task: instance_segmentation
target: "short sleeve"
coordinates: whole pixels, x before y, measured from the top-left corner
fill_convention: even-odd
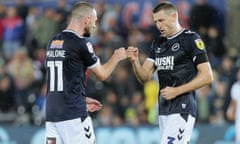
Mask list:
[[[209,61],[208,58],[206,48],[204,43],[200,36],[196,33],[194,32],[189,31],[185,32],[185,39],[184,41],[185,49],[187,53],[192,60],[192,62],[196,65],[200,64],[201,63]]]
[[[156,43],[155,45],[155,40],[154,40],[151,45],[150,50],[149,56],[148,56],[147,60],[149,60],[153,62],[154,62],[155,58],[155,49]]]
[[[94,51],[94,49],[91,43],[90,42],[86,42],[86,44],[85,44],[83,49],[81,49],[81,55],[83,59],[85,64],[89,69],[94,68],[99,62],[100,64],[99,60],[98,55],[97,57]]]
[[[202,54],[206,54],[206,49],[205,45],[203,41],[199,35],[195,33],[194,33],[192,34],[191,35],[191,36],[189,40],[190,40],[190,44],[191,44],[189,48],[189,51],[192,58],[193,58],[198,55]]]

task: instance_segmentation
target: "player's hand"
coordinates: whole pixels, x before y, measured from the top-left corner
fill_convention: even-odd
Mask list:
[[[160,91],[161,93],[161,97],[162,95],[164,99],[169,100],[173,99],[177,96],[179,95],[179,89],[175,87],[166,87]]]
[[[138,55],[139,53],[138,48],[130,46],[129,46],[127,50],[127,56],[129,60],[133,63],[138,60]]]
[[[123,47],[120,48],[115,50],[114,53],[118,58],[119,60],[123,60],[127,58],[126,51],[127,50]]]
[[[102,108],[102,104],[97,100],[89,97],[86,98],[87,109],[89,112],[93,112],[98,111]]]

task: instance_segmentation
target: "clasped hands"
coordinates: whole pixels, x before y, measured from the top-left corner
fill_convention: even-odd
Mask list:
[[[119,57],[120,60],[123,60],[127,58],[132,62],[133,62],[138,59],[138,53],[139,55],[138,48],[136,47],[130,46],[126,49],[123,47],[120,48],[115,50],[114,53],[115,54]]]

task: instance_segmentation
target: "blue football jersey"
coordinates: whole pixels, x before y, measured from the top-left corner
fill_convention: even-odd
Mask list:
[[[155,40],[153,42],[150,53],[148,59],[153,62],[158,75],[159,84],[161,89],[165,88],[166,86],[170,86],[175,87],[187,83],[193,79],[197,74],[197,65],[195,62],[196,57],[202,54],[206,54],[206,49],[202,40],[198,34],[188,30],[184,30],[171,37],[165,38],[161,36]],[[189,113],[195,117],[197,112],[197,107],[195,97],[195,91],[190,91],[192,92],[185,93],[171,100],[166,100],[162,98],[159,92],[159,115],[165,115],[175,113]]]
[[[86,105],[86,75],[85,75],[87,68],[92,68],[96,66],[99,62],[99,58],[95,55],[94,50],[92,44],[83,37],[72,31],[68,30],[65,30],[55,36],[49,43],[47,47],[46,54],[47,81],[48,88],[46,100],[46,121],[56,122],[78,118],[86,118],[88,115]]]

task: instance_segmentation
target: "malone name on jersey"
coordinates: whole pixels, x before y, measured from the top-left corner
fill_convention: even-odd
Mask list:
[[[63,57],[64,59],[65,55],[65,50],[48,50],[47,53],[47,57]]]
[[[155,64],[158,70],[173,70],[174,68],[174,56],[168,56],[164,57],[159,57],[155,59]]]

